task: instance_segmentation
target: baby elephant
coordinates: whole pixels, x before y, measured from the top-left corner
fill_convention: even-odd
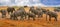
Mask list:
[[[35,21],[35,16],[36,18],[35,14],[31,13],[27,13],[28,17],[28,20],[30,20],[30,18],[33,18],[33,21]]]
[[[2,18],[6,17],[6,10],[0,10],[1,14],[2,14]]]

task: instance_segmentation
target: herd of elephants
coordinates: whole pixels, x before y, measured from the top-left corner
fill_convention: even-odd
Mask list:
[[[43,17],[43,13],[44,14],[46,15],[46,19],[47,21],[47,16],[49,16],[49,21],[51,21],[51,18],[54,17],[54,20],[57,21],[58,14],[55,12],[59,12],[60,10],[58,9],[54,9],[54,12],[52,12],[52,11],[40,8],[37,7],[35,10],[34,6],[32,6],[31,8],[30,6],[29,12],[26,12],[24,8],[25,7],[20,7],[16,12],[15,8],[11,7],[8,7],[7,10],[0,10],[1,14],[2,14],[2,18],[5,18],[6,16],[7,11],[10,16],[10,19],[13,20],[18,20],[18,18],[19,16],[21,21],[22,20],[26,19],[30,20],[30,18],[32,18],[34,22],[37,16],[38,18]],[[10,13],[11,13],[11,14],[10,15]]]

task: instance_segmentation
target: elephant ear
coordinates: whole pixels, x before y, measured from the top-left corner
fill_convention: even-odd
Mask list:
[[[14,10],[15,12],[15,8],[11,8]]]

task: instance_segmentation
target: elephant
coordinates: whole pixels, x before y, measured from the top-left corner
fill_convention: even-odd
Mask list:
[[[54,9],[55,12],[60,12],[60,9]]]
[[[47,19],[47,14],[49,17],[49,21],[51,21],[51,18],[54,17],[56,22],[57,20],[58,14],[54,12],[50,11],[47,11],[46,14],[46,21]]]
[[[5,18],[6,16],[6,12],[7,14],[6,10],[0,10],[1,14],[2,14],[2,18]]]
[[[26,11],[22,10],[17,10],[19,11],[16,11],[9,16],[11,16],[10,19],[17,19],[17,17],[21,16],[20,20],[24,20],[23,16],[24,17],[26,18]]]
[[[40,15],[42,18],[43,14],[43,11],[41,9],[40,11],[36,9],[32,8],[30,8],[29,12],[33,13],[39,17]]]
[[[15,12],[15,8],[11,7],[8,7],[7,10],[8,14],[13,13],[14,10]]]
[[[36,15],[32,13],[28,12],[27,14],[28,18],[29,21],[31,17],[32,19],[33,17],[33,21],[35,21],[35,19]]]

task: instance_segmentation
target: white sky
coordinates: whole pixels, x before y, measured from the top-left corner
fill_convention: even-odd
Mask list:
[[[30,6],[34,5],[39,6],[37,5],[42,6],[46,6],[40,3],[39,4],[37,3],[41,1],[38,0],[15,0],[15,4],[11,3],[11,0],[0,0],[0,3],[4,4],[5,2],[5,5],[12,6],[16,5],[17,6],[29,5]],[[31,1],[35,2],[37,4],[32,4],[32,2]]]

